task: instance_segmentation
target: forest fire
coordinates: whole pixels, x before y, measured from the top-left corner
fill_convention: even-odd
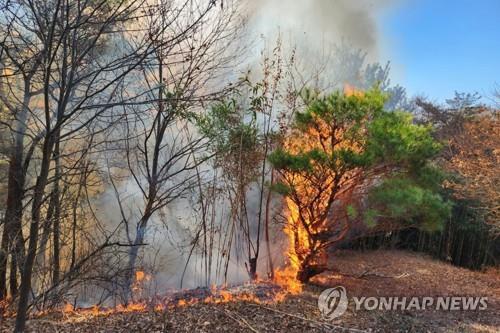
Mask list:
[[[136,281],[139,282],[144,281],[142,280],[146,279],[146,273],[143,271],[136,271],[135,276]]]
[[[89,307],[79,307],[67,302],[60,308],[52,310],[47,309],[38,311],[33,311],[30,317],[37,318],[52,314],[60,314],[66,317],[78,319],[105,316],[122,313],[141,312],[160,312],[179,307],[186,307],[198,304],[223,304],[231,302],[247,302],[259,304],[272,304],[283,301],[288,293],[300,291],[300,283],[293,284],[294,279],[281,279],[279,284],[271,283],[262,281],[229,287],[221,287],[213,286],[209,288],[199,288],[188,290],[177,291],[161,297],[157,296],[149,299],[144,299],[126,304],[119,304],[115,306],[102,306],[96,305]],[[16,312],[9,312],[5,311],[1,317],[12,318],[16,316]],[[147,274],[136,274],[140,278],[147,279]],[[141,290],[137,289],[136,295],[142,294]],[[279,276],[285,278],[284,274]]]
[[[345,82],[343,90],[345,95],[348,96],[361,96],[363,95],[363,91],[350,84],[346,83]]]
[[[142,290],[146,288],[145,284],[149,282],[152,278],[152,276],[144,271],[140,270],[139,270],[135,272],[135,277],[134,282],[131,289],[132,289],[133,293],[138,293],[140,294]]]
[[[310,126],[306,129],[306,133],[293,133],[284,144],[285,154],[281,158],[289,163],[295,165],[280,165],[281,161],[275,162],[282,182],[290,191],[289,195],[285,198],[286,218],[284,233],[288,238],[289,242],[287,254],[288,264],[283,270],[275,273],[279,283],[285,286],[292,292],[301,292],[301,283],[307,282],[310,277],[326,269],[326,257],[325,248],[333,222],[328,217],[335,197],[338,179],[334,171],[314,174],[309,171],[322,168],[320,159],[324,156],[330,156],[342,146],[340,142],[332,145],[330,138],[341,137],[342,129],[331,129],[327,123],[313,115],[314,126]]]
[[[467,7],[443,18],[462,24],[481,18],[464,37],[478,36],[487,42],[461,45],[485,45],[451,53],[444,40],[453,41],[460,29],[435,29],[451,35],[433,42],[424,20],[391,20],[415,25],[419,41],[428,39],[434,53],[443,48],[443,56],[422,59],[414,49],[397,52],[401,59],[392,59],[386,47],[393,31],[385,22],[398,11],[414,11],[400,5],[389,11],[393,1],[341,0],[205,0],[117,1],[0,0],[0,332],[96,332],[103,321],[120,321],[127,329],[102,329],[111,332],[150,332],[277,331],[324,331],[324,324],[310,320],[323,314],[318,286],[329,288],[353,275],[360,290],[379,293],[376,267],[362,267],[366,272],[348,272],[344,275],[337,259],[337,252],[385,248],[410,250],[429,254],[454,265],[480,270],[498,265],[500,242],[499,140],[500,86],[485,87],[482,75],[497,73],[466,68],[479,62],[463,61],[442,76],[451,83],[447,87],[434,69],[444,67],[434,61],[476,52],[482,68],[497,68],[497,49],[489,47],[497,36],[484,35],[499,29],[484,29],[484,14],[499,12],[493,8],[477,11],[480,5]],[[476,76],[452,96],[443,96],[462,72]],[[419,49],[410,31],[404,26],[401,46]],[[391,62],[401,67],[423,61],[403,75],[391,75]],[[450,10],[415,10],[442,24],[441,14]],[[407,278],[406,272],[387,272],[386,279]],[[364,330],[389,331],[372,325],[360,325]],[[404,294],[421,289],[408,284]],[[460,282],[465,286],[477,280],[464,278]],[[417,90],[433,99],[413,95]],[[147,317],[157,323],[146,327]],[[68,324],[61,331],[59,321]],[[410,267],[401,261],[401,270]]]
[[[38,312],[33,314],[33,317],[40,317],[52,313],[61,313],[64,317],[75,318],[72,320],[77,320],[101,316],[107,316],[119,313],[144,312],[148,311],[152,308],[155,311],[163,311],[164,307],[159,305],[152,307],[144,302],[137,302],[133,303],[129,303],[128,305],[119,305],[115,307],[102,307],[95,305],[91,307],[87,308],[78,308],[67,302],[60,311],[46,311],[38,313]]]
[[[303,283],[327,269],[327,249],[333,244],[343,239],[346,235],[356,214],[356,190],[365,183],[365,174],[369,174],[369,165],[363,161],[367,141],[363,138],[369,125],[370,118],[375,109],[379,108],[382,99],[375,93],[362,91],[346,83],[343,92],[337,92],[329,96],[323,96],[313,91],[308,91],[305,98],[307,106],[304,112],[296,115],[294,125],[282,148],[275,151],[270,158],[279,175],[286,194],[285,200],[287,212],[287,219],[284,231],[289,239],[289,266],[285,271],[299,281]],[[371,103],[374,108],[365,108],[366,103]]]
[[[287,264],[284,268],[277,270],[274,274],[275,282],[287,289],[291,293],[300,293],[302,290],[302,283],[296,278],[300,270],[301,260],[299,256],[300,250],[307,246],[308,242],[304,229],[298,224],[298,211],[293,203],[290,199],[286,199],[287,208],[287,220],[284,229],[285,235],[287,236],[289,244],[288,245],[287,256],[288,260]]]
[[[201,287],[193,289],[175,291],[162,295],[157,294],[151,297],[146,297],[147,291],[147,283],[154,278],[143,270],[136,271],[134,275],[133,294],[132,301],[126,304],[111,305],[95,305],[88,307],[81,307],[77,304],[66,301],[62,306],[50,309],[33,310],[29,317],[38,318],[49,315],[62,315],[70,321],[78,321],[87,318],[107,316],[115,314],[137,312],[162,312],[169,309],[186,307],[198,304],[223,304],[231,302],[247,302],[259,304],[272,304],[283,301],[289,293],[298,294],[301,290],[301,284],[295,279],[296,271],[296,266],[290,265],[276,273],[274,281],[260,281],[231,286],[221,286]],[[0,305],[2,310],[0,318],[14,318],[17,312],[10,310],[11,304],[5,300]]]

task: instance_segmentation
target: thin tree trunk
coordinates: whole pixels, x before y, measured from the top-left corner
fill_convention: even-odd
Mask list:
[[[8,257],[9,249],[10,229],[7,223],[7,220],[5,220],[3,230],[0,248],[0,300],[4,299],[7,295],[7,273]]]
[[[149,212],[143,217],[139,223],[134,241],[133,246],[131,246],[128,254],[129,260],[126,270],[125,291],[125,301],[126,303],[131,299],[132,295],[133,282],[134,278],[135,268],[140,246],[142,246],[144,242],[144,238],[148,221],[150,217]]]
[[[270,214],[270,208],[271,198],[272,192],[270,187],[267,194],[266,202],[265,221],[265,237],[266,245],[268,256],[268,268],[269,276],[272,280],[274,277],[274,268],[270,244],[269,226]],[[274,180],[274,171],[272,168],[271,173],[271,180],[270,184],[272,187]]]
[[[39,268],[41,272],[40,276],[44,276],[47,272],[46,259],[47,245],[50,237],[52,226],[54,211],[54,191],[50,195],[50,199],[44,223],[43,222],[42,228],[40,244],[36,258],[36,263]]]
[[[54,151],[55,170],[54,197],[54,209],[53,232],[53,262],[52,283],[55,287],[59,283],[60,271],[60,219],[61,215],[60,198],[59,180],[61,176],[60,164],[60,160],[59,156],[60,152],[59,144],[59,132],[56,135],[56,141]]]
[[[17,274],[17,270],[18,270],[20,266],[17,260],[17,256],[13,255],[15,256],[12,256],[10,268],[9,283],[11,296],[14,298],[17,296],[18,291]]]
[[[23,101],[23,105],[17,117],[17,122],[15,140],[12,148],[9,166],[7,202],[5,217],[5,223],[1,243],[1,252],[5,253],[0,258],[0,300],[6,296],[6,279],[8,254],[10,253],[11,259],[14,263],[10,267],[15,267],[23,262],[24,254],[24,240],[22,230],[23,199],[24,195],[25,175],[23,164],[24,139],[28,114],[28,106],[30,101],[29,86],[30,78],[25,83],[25,93]],[[17,284],[16,271],[10,273],[10,289],[12,295],[17,291]]]
[[[74,266],[76,262],[77,236],[77,226],[78,228],[77,211],[78,205],[83,187],[85,183],[87,176],[87,167],[85,167],[84,172],[80,181],[77,193],[72,209],[72,241],[71,254],[70,271],[73,270]]]
[[[52,153],[54,144],[54,139],[47,130],[42,153],[42,158],[39,175],[34,188],[29,236],[28,251],[23,266],[21,277],[21,283],[15,329],[14,333],[24,333],[29,303],[29,297],[31,288],[32,280],[33,267],[37,251],[41,211],[45,189],[47,183]],[[48,106],[48,100],[46,100],[46,105]],[[48,92],[45,97],[48,99]]]

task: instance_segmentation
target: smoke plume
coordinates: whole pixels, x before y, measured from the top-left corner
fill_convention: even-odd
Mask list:
[[[312,52],[320,52],[325,45],[332,44],[338,44],[344,41],[348,42],[352,47],[366,51],[372,59],[376,59],[379,49],[379,29],[376,15],[383,9],[393,4],[395,0],[266,0],[254,0],[250,6],[250,29],[268,38],[280,31],[285,40],[290,40],[300,49],[306,49]]]

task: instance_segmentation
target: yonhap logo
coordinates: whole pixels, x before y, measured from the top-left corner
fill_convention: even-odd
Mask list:
[[[370,311],[376,310],[385,311],[423,311],[427,310],[450,311],[481,311],[487,309],[488,305],[488,297],[460,296],[410,297],[400,296],[358,297],[354,296],[352,299],[354,303],[353,311],[365,310]],[[341,316],[346,312],[349,302],[346,290],[342,285],[324,290],[318,298],[318,307],[324,319],[328,320],[332,320]]]
[[[348,300],[346,290],[345,288],[341,286],[336,287],[327,289],[323,291],[320,295],[318,299],[318,306],[323,317],[328,320],[332,320],[339,317],[344,314],[347,308],[348,304]]]

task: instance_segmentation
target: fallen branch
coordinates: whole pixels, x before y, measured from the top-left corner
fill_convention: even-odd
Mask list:
[[[329,268],[328,270],[339,274],[343,276],[352,277],[357,279],[361,279],[370,276],[384,278],[391,278],[398,279],[406,277],[408,277],[410,274],[406,272],[402,273],[398,275],[391,276],[387,275],[383,275],[376,272],[377,269],[383,268],[389,266],[387,265],[383,265],[385,266],[375,267],[370,267],[359,274],[349,274],[341,272],[338,270],[333,268]]]
[[[410,276],[408,275],[410,274],[406,272],[401,274],[392,276],[379,274],[375,272],[373,273],[367,272],[365,272],[358,276],[355,276],[355,278],[363,278],[369,276],[371,276],[383,278],[391,278],[398,279],[402,278]]]
[[[245,318],[236,314],[230,312],[229,310],[225,309],[224,312],[227,316],[237,322],[239,325],[244,326],[245,326],[255,333],[259,333],[259,331],[252,327]],[[235,318],[232,314],[233,314],[239,318]]]

